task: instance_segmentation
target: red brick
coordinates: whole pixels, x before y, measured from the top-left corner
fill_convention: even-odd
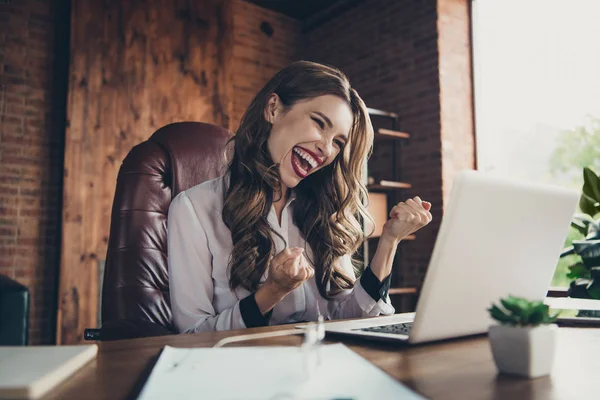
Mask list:
[[[3,114],[1,120],[2,124],[5,125],[10,125],[12,124],[21,126],[24,122],[24,118],[22,117],[18,117],[6,115]]]
[[[9,218],[13,218],[17,217],[18,213],[18,210],[14,207],[8,207],[4,205],[0,206],[0,217]]]
[[[25,96],[23,95],[17,95],[5,94],[4,96],[4,100],[5,104],[13,104],[24,105],[25,103]]]
[[[52,322],[55,317],[55,305],[51,302],[55,295],[59,255],[58,240],[53,237],[60,228],[60,212],[62,205],[57,199],[62,191],[62,154],[64,143],[64,132],[54,132],[48,123],[65,117],[63,109],[62,115],[54,115],[56,102],[64,102],[65,88],[55,84],[57,80],[54,49],[58,46],[54,34],[59,21],[66,22],[65,11],[54,2],[43,0],[14,1],[10,5],[0,7],[0,26],[7,26],[7,31],[0,29],[0,135],[0,273],[7,273],[21,281],[30,288],[33,300],[31,321],[30,340],[32,344],[50,343],[53,339]],[[50,156],[57,156],[59,160],[53,160]]]
[[[1,226],[0,227],[0,236],[8,237],[12,237],[16,235],[17,230],[15,227]]]

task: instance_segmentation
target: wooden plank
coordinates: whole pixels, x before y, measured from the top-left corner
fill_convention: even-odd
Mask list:
[[[397,131],[383,128],[379,128],[375,134],[375,139],[383,140],[384,139],[408,139],[410,138],[410,134],[405,132]]]
[[[368,190],[390,190],[407,189],[412,187],[412,185],[408,183],[402,182],[398,182],[386,180],[381,180],[377,182],[368,185]]]
[[[57,344],[70,344],[82,342],[84,328],[96,327],[98,311],[98,261],[105,258],[116,177],[122,160],[133,146],[146,139],[158,128],[176,121],[202,121],[229,128],[232,106],[232,91],[230,72],[233,37],[231,1],[207,0],[200,2],[171,2],[163,0],[151,0],[144,2],[100,2],[93,0],[73,1],[71,19],[71,54],[64,169],[63,218],[59,297],[57,316]]]
[[[392,118],[397,119],[398,117],[399,116],[395,113],[377,109],[373,108],[367,108],[367,110],[370,115],[383,116]]]
[[[417,294],[417,288],[413,287],[404,287],[402,288],[390,288],[388,293],[391,295],[400,295],[413,294]]]

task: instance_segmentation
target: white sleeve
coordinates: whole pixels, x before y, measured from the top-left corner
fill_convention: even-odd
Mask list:
[[[180,333],[221,330],[241,329],[247,328],[240,312],[239,301],[232,307],[216,314],[212,304],[213,293],[212,268],[212,255],[209,249],[207,234],[211,230],[208,219],[197,213],[192,203],[185,192],[181,192],[171,203],[168,215],[168,264],[171,307],[175,326]]]
[[[329,301],[328,306],[328,314],[331,319],[337,319],[367,317],[382,315],[390,315],[395,313],[395,309],[390,303],[389,295],[376,301],[368,294],[362,286],[360,279],[357,279],[353,288],[344,291],[335,296],[335,299]],[[346,255],[340,258],[340,264],[344,271],[351,277],[355,277],[354,270],[350,255]]]

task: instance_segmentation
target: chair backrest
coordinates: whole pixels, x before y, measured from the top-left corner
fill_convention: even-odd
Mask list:
[[[174,332],[169,296],[167,253],[167,212],[172,199],[180,192],[208,180],[223,175],[226,169],[225,145],[231,134],[225,129],[209,124],[194,122],[184,122],[168,125],[158,130],[146,141],[134,147],[124,160],[119,172],[113,205],[102,293],[102,326],[115,321],[125,321],[127,325],[158,325],[169,331]],[[116,337],[127,337],[117,332]]]

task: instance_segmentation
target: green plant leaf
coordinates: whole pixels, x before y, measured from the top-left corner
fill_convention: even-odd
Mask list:
[[[590,283],[590,279],[579,278],[573,281],[572,281],[569,287],[568,293],[568,297],[589,299],[590,297],[587,291],[587,287]]]
[[[533,326],[541,324],[544,319],[544,315],[541,311],[536,309],[534,312],[532,312],[529,319],[524,325],[533,325]]]
[[[594,222],[589,224],[587,234],[585,237],[586,240],[596,240],[600,239],[600,225],[598,222]]]
[[[492,305],[488,310],[493,318],[501,323],[514,324],[513,318],[509,315],[508,315],[503,311],[495,305]]]
[[[538,301],[533,303],[531,308],[532,308],[530,317],[528,321],[527,320],[527,325],[534,325],[532,326],[538,325],[542,323],[549,317],[548,313],[549,307],[542,302]]]
[[[600,177],[589,168],[586,166],[583,170],[584,183],[583,188],[583,193],[591,198],[596,203],[600,203]]]
[[[585,224],[579,221],[572,221],[571,224],[571,226],[583,235],[587,235],[588,229],[588,224]]]
[[[591,279],[590,272],[581,261],[577,263],[572,265],[568,267],[568,268],[570,272],[566,275],[570,279],[584,278]]]
[[[596,224],[594,220],[589,214],[579,213],[574,216],[572,221],[571,226],[579,232],[584,236],[587,235],[591,224]]]
[[[598,300],[600,300],[600,281],[594,280],[592,280],[587,287],[587,292],[590,298]]]
[[[570,247],[565,248],[560,255],[560,258],[570,255],[575,254],[575,250],[573,246],[568,246]]]
[[[574,221],[578,221],[587,224],[595,222],[595,219],[591,215],[583,213],[576,213],[573,218]]]
[[[544,324],[548,324],[556,322],[557,318],[560,313],[557,312],[557,313],[551,316],[550,315],[546,315],[543,322]]]
[[[576,253],[583,258],[592,258],[600,256],[600,240],[589,240],[585,239],[583,240],[574,240],[572,243]]]
[[[600,267],[592,267],[590,271],[590,278],[594,280],[600,280]]]
[[[523,298],[511,296],[499,300],[504,309],[494,304],[488,310],[491,316],[502,324],[524,326],[534,326],[552,321],[552,319],[549,315],[549,307],[541,301],[529,301]]]
[[[584,193],[582,193],[580,198],[579,205],[581,211],[591,216],[597,214],[600,210],[600,204],[597,202],[592,198]]]
[[[505,299],[500,299],[500,301],[503,307],[507,310],[514,314],[516,314],[520,312],[522,306],[518,304],[517,299],[516,299],[512,296]]]

